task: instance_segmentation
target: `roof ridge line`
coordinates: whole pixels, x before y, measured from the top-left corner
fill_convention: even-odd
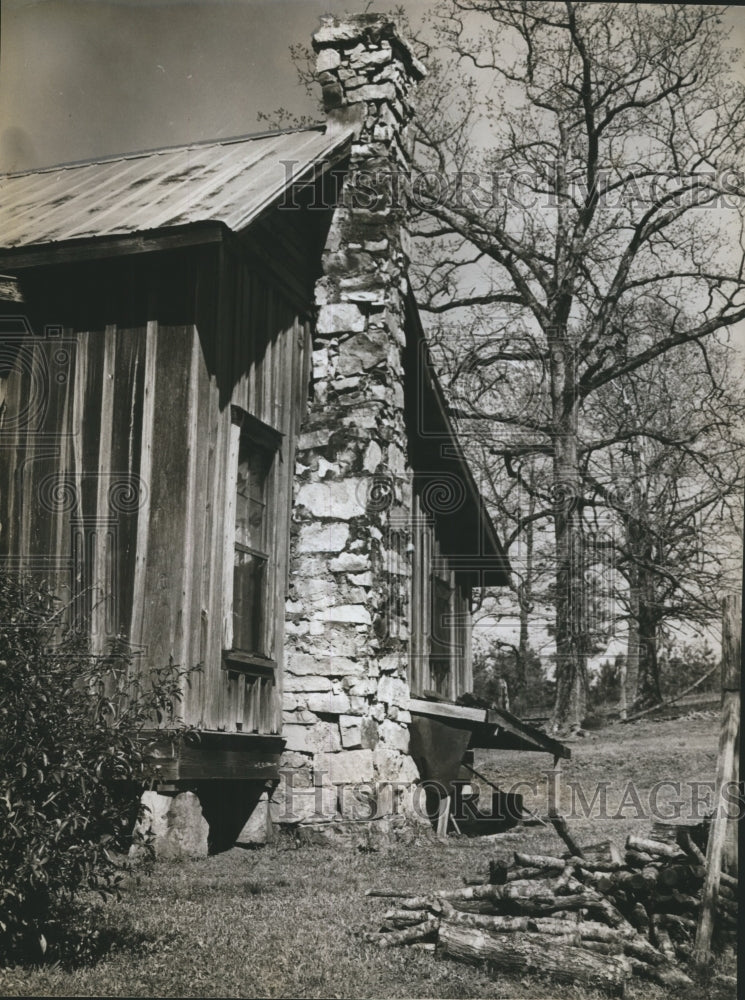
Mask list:
[[[17,171],[0,173],[0,178],[18,177],[86,166],[133,159],[163,153],[212,145],[228,145],[246,141],[300,132],[322,131],[328,127],[325,121],[317,124],[284,128],[221,138],[205,139],[159,147],[113,154],[72,161],[65,161],[60,163]]]

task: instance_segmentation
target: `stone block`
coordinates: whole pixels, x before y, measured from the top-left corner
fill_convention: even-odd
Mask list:
[[[313,725],[318,721],[316,715],[310,711],[304,705],[292,711],[283,711],[282,716],[282,720],[283,724],[294,724]]]
[[[410,695],[409,687],[408,683],[396,677],[389,675],[385,675],[380,678],[377,695],[379,701],[399,707],[404,707],[408,702]]]
[[[373,751],[369,749],[347,750],[340,753],[325,753],[316,755],[314,762],[314,774],[324,774],[324,781],[332,784],[365,782],[373,780]]]
[[[362,748],[362,739],[361,728],[362,718],[354,716],[342,715],[339,720],[342,746],[345,750],[348,749]]]
[[[404,753],[409,753],[409,732],[408,727],[386,719],[381,723],[379,728],[381,739],[384,743],[397,749]]]
[[[360,46],[353,49],[349,56],[350,64],[354,67],[374,67],[376,68],[391,62],[392,58],[392,50],[390,44],[384,41],[381,48],[377,50],[367,48]]]
[[[375,749],[379,741],[379,727],[376,720],[369,717],[364,717],[361,722],[361,743],[363,748],[371,749]]]
[[[324,721],[320,721],[311,726],[301,725],[284,725],[282,734],[286,741],[286,750],[313,754],[318,753],[334,752],[341,750],[341,743],[338,725]]]
[[[385,346],[372,337],[360,333],[342,342],[337,362],[337,371],[343,376],[347,376],[371,369],[386,362],[386,350]]]
[[[378,743],[378,723],[373,719],[356,715],[342,715],[339,719],[339,728],[341,732],[341,746],[346,750],[362,749],[367,750],[374,750]]]
[[[327,72],[336,69],[339,65],[341,61],[340,55],[334,48],[327,48],[318,53],[316,64],[316,73]]]
[[[378,681],[376,677],[361,676],[356,678],[351,678],[351,683],[348,689],[348,693],[353,696],[364,697],[377,694],[378,685]]]
[[[306,755],[299,753],[285,750],[282,754],[280,765],[282,769],[292,770],[293,772],[298,773],[305,771],[309,774],[310,763],[311,759]]]
[[[144,857],[145,852],[144,844],[151,836],[156,844],[164,838],[168,829],[167,815],[173,798],[150,790],[145,790],[140,797],[141,817],[136,821],[133,831],[133,842],[128,855],[133,858]]]
[[[341,714],[348,711],[350,707],[350,702],[347,694],[330,692],[328,693],[310,694],[308,697],[308,708],[313,712],[323,714]]]
[[[359,87],[348,89],[347,94],[348,99],[352,102],[363,101],[385,101],[392,102],[396,100],[397,95],[395,86],[392,82],[386,81],[379,84],[367,83]],[[324,87],[324,99],[326,89]]]
[[[302,675],[290,674],[285,675],[285,689],[289,692],[320,692],[331,691],[331,682],[328,677],[315,674]]]
[[[348,303],[336,303],[320,306],[316,328],[316,333],[320,336],[345,332],[356,333],[364,331],[366,324],[366,316],[356,304]]]
[[[188,858],[206,857],[208,853],[208,842],[209,826],[202,813],[201,805],[197,796],[191,792],[184,792],[176,795],[172,800],[167,816],[168,827],[164,837],[155,841],[156,857],[174,860]]]
[[[379,744],[373,751],[373,760],[376,778],[381,781],[392,781],[406,783],[412,783],[418,781],[420,776],[416,765],[411,757],[394,749]]]
[[[372,474],[376,471],[382,460],[383,456],[382,451],[378,443],[374,441],[370,441],[365,452],[363,460],[363,465],[366,471]]]
[[[364,664],[360,661],[328,653],[324,655],[294,651],[286,652],[285,663],[285,672],[298,676],[306,676],[310,675],[332,677],[362,677],[364,670]]]
[[[365,625],[371,625],[371,616],[364,604],[355,604],[353,605],[340,605],[327,608],[320,612],[316,612],[314,617],[319,620],[331,622],[350,623]]]
[[[378,668],[381,673],[393,673],[398,671],[403,666],[404,662],[400,654],[393,653],[383,655],[377,659]]]
[[[357,478],[349,478],[344,480],[304,483],[297,492],[296,505],[304,507],[315,517],[332,518],[336,521],[344,521],[365,514],[364,501],[365,497],[364,480]],[[338,548],[332,548],[327,551],[340,551],[343,545]]]
[[[360,553],[342,552],[339,556],[331,560],[328,565],[331,572],[346,572],[357,573],[370,569],[370,557],[366,554]]]
[[[272,830],[269,812],[269,803],[267,793],[263,793],[235,841],[238,845],[264,844],[271,840]]]
[[[349,525],[338,522],[303,524],[300,529],[297,544],[297,553],[316,552],[324,552],[337,553],[343,550],[349,537]]]

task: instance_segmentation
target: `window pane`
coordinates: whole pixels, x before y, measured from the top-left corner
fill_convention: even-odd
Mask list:
[[[233,583],[233,645],[235,649],[264,655],[262,631],[263,627],[262,611],[267,559],[236,548],[235,553]]]
[[[250,442],[242,439],[240,443],[237,479],[235,541],[240,544],[266,552],[267,517],[266,510],[268,475],[272,459],[260,450],[251,447]]]
[[[449,586],[437,577],[432,578],[432,623],[431,650],[433,657],[449,660],[452,654],[452,630],[451,591]]]

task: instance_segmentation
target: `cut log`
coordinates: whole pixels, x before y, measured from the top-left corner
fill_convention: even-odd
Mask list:
[[[684,932],[688,935],[695,931],[696,925],[696,921],[692,918],[682,916],[678,914],[659,913],[655,915],[657,923],[664,929],[676,928]]]
[[[396,929],[415,924],[420,923],[428,919],[431,915],[430,911],[426,909],[414,910],[398,909],[396,910],[390,910],[384,915],[383,920],[384,924]]]
[[[553,809],[549,811],[548,818],[559,836],[565,844],[570,853],[574,857],[583,857],[583,852],[570,833],[565,818]]]
[[[493,934],[473,928],[468,928],[444,921],[440,925],[439,946],[445,954],[465,961],[484,961],[501,971],[537,973],[550,976],[552,980],[567,983],[582,983],[616,993],[622,993],[624,984],[632,972],[629,960],[620,956],[599,956],[584,948],[568,946],[551,940],[548,936],[539,934],[507,935]]]
[[[654,904],[655,911],[659,912],[683,914],[691,913],[696,914],[698,911],[700,903],[698,899],[690,895],[682,893],[673,888],[670,893],[664,894],[659,893],[655,895]]]
[[[525,916],[510,916],[464,913],[445,903],[443,907],[442,919],[459,925],[486,929],[493,931],[507,933],[514,932],[526,932],[529,928],[529,919]]]
[[[731,899],[726,899],[720,894],[717,900],[717,909],[734,917],[737,917],[738,913],[738,903]]]
[[[660,925],[660,921],[654,920],[654,933],[658,950],[671,962],[674,962],[676,958],[676,951],[671,939],[666,929]]]
[[[645,852],[636,851],[627,849],[625,853],[625,862],[628,867],[642,868],[652,864],[661,864],[661,859]]]
[[[738,897],[736,891],[723,883],[720,883],[719,890],[719,897],[728,900],[736,902]]]
[[[601,842],[581,847],[582,859],[586,862],[591,862],[595,864],[606,863],[612,863],[619,864],[623,861],[621,853],[615,844],[611,840],[606,840]]]
[[[664,986],[677,989],[692,986],[692,980],[681,970],[673,964],[651,965],[645,962],[630,958],[631,967],[634,974],[658,983]]]
[[[706,861],[705,855],[694,841],[689,830],[685,828],[681,833],[679,841],[680,845],[689,857],[693,859],[696,863],[705,867]]]
[[[526,854],[521,852],[514,852],[514,858],[516,866],[541,869],[556,869],[561,872],[567,865],[567,860],[555,856]]]
[[[649,930],[650,922],[648,913],[642,902],[636,902],[629,912],[629,922],[642,933],[646,934]]]
[[[739,887],[739,882],[738,878],[723,871],[720,874],[720,884],[731,887],[733,889],[737,892]]]
[[[686,854],[677,844],[667,844],[651,839],[636,837],[629,835],[626,842],[626,849],[644,853],[655,858],[685,859]]]
[[[440,923],[438,919],[430,916],[427,920],[405,929],[374,935],[366,935],[365,939],[382,948],[403,945],[417,940],[421,940],[437,933]]]
[[[662,868],[659,872],[659,881],[661,885],[672,888],[700,887],[705,877],[705,870],[701,865],[673,864]]]

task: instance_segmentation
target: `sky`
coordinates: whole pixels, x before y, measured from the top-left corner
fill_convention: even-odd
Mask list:
[[[427,19],[435,4],[429,0],[141,0],[2,0],[0,15],[0,173],[99,156],[255,132],[267,127],[257,119],[257,111],[272,112],[283,106],[298,114],[315,114],[314,102],[299,85],[289,51],[291,42],[308,43],[322,13],[362,9],[385,12],[402,5],[414,24]],[[745,47],[745,8],[732,8],[728,16],[737,43]]]
[[[0,173],[105,155],[256,132],[267,126],[256,119],[258,110],[270,113],[283,106],[299,114],[315,114],[315,104],[299,85],[289,51],[291,42],[308,43],[324,12],[341,13],[350,9],[389,10],[394,4],[388,0],[370,3],[343,0],[146,0],[3,0],[0,22]],[[406,0],[404,5],[417,21],[432,5],[422,0]]]

